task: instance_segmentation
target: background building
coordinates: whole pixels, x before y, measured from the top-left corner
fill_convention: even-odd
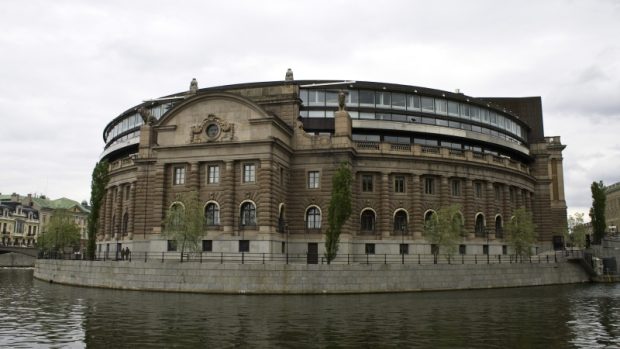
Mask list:
[[[35,245],[40,234],[40,228],[39,211],[31,205],[23,204],[16,193],[11,195],[0,195],[0,227],[1,237],[0,244],[7,246],[14,246],[29,247]]]
[[[608,186],[605,188],[606,196],[606,210],[605,214],[606,222],[608,226],[608,231],[612,233],[617,233],[620,226],[620,182]]]
[[[110,179],[103,205],[98,239],[99,251],[113,251],[126,244],[136,251],[162,251],[168,248],[167,241],[160,235],[165,214],[181,193],[197,190],[203,203],[208,227],[202,244],[205,251],[230,252],[242,251],[275,253],[292,252],[321,254],[333,171],[343,162],[350,165],[353,173],[353,214],[346,224],[341,239],[340,253],[398,253],[402,243],[410,253],[430,253],[431,247],[422,236],[425,219],[442,207],[455,203],[460,205],[464,231],[461,253],[506,253],[504,226],[516,208],[523,207],[533,212],[540,244],[549,248],[554,237],[564,235],[566,224],[561,141],[559,137],[544,137],[540,97],[510,98],[476,98],[463,94],[412,86],[358,81],[294,81],[289,70],[285,81],[252,83],[198,89],[195,79],[188,91],[145,102],[126,111],[111,121],[104,130],[105,147],[101,157],[110,161]]]
[[[66,210],[73,216],[74,222],[78,225],[81,239],[81,243],[84,247],[88,238],[87,225],[87,219],[90,212],[90,208],[86,202],[79,203],[71,199],[63,198],[53,200],[48,198],[44,195],[34,196],[30,194],[23,196],[14,193],[11,195],[0,195],[0,206],[7,206],[9,215],[12,206],[14,211],[20,208],[21,216],[31,211],[33,219],[25,221],[24,232],[29,232],[29,235],[25,235],[24,244],[29,245],[34,244],[40,235],[47,232],[47,226],[55,212],[59,210]],[[18,229],[17,222],[14,218],[13,228],[8,220],[6,221],[7,225],[7,238],[10,238],[9,229]],[[4,222],[0,216],[0,228],[5,236]],[[21,217],[16,212],[14,217]],[[18,219],[23,221],[23,218]],[[15,239],[10,240],[15,242]],[[27,227],[32,226],[32,228]]]

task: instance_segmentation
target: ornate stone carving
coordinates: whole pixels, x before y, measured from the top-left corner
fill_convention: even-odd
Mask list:
[[[144,123],[148,125],[152,125],[158,120],[151,114],[150,110],[144,107],[139,107],[138,112],[140,115]]]
[[[219,141],[234,140],[235,123],[230,123],[217,117],[213,114],[209,114],[203,121],[198,124],[191,127],[190,136],[190,143],[201,143]]]
[[[189,90],[190,94],[196,94],[198,89],[198,84],[196,79],[194,78],[193,78],[190,84],[190,88]]]
[[[288,69],[285,75],[285,81],[292,81],[294,80],[293,76],[293,72],[291,68],[288,68]]]
[[[345,91],[341,90],[340,90],[338,94],[339,111],[345,111],[346,98],[346,94]]]

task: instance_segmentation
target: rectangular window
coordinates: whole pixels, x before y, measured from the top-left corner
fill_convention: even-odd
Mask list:
[[[244,164],[243,167],[243,182],[246,183],[252,183],[256,181],[256,168],[255,164]]]
[[[171,251],[177,251],[177,241],[175,240],[167,240],[167,251],[173,252]]]
[[[435,99],[435,109],[437,114],[446,115],[447,113],[447,101],[443,99]]]
[[[375,254],[375,244],[371,243],[367,243],[366,245],[365,243],[365,253],[368,254]]]
[[[420,97],[416,95],[407,95],[407,109],[410,110],[420,110],[421,106]]]
[[[391,96],[390,92],[376,92],[375,95],[375,99],[376,107],[381,108],[390,108],[391,106]]]
[[[181,185],[185,184],[185,168],[184,166],[182,167],[174,167],[174,184],[177,185]]]
[[[460,245],[459,246],[459,254],[461,255],[465,255],[466,253],[466,245],[462,244]]]
[[[482,198],[482,183],[474,183],[474,187],[475,197],[478,198]]]
[[[394,192],[399,193],[404,193],[405,191],[405,178],[406,177],[398,175],[400,176],[395,176],[394,181]]]
[[[503,245],[502,248],[502,253],[503,255],[507,255],[508,254],[508,250],[507,245]]]
[[[430,97],[421,97],[421,101],[422,111],[429,112],[434,112],[434,99]]]
[[[392,96],[392,108],[395,109],[403,109],[403,111],[406,107],[406,96],[405,94],[393,93]]]
[[[367,106],[368,107],[373,107],[375,106],[374,101],[375,103],[375,95],[374,91],[363,90],[359,90],[359,102],[361,107]]]
[[[210,165],[207,167],[208,171],[208,184],[215,184],[219,183],[220,179],[220,169],[218,165]]]
[[[250,247],[249,240],[239,240],[239,252],[248,252],[250,251]]]
[[[312,106],[324,106],[325,104],[325,91],[319,90],[310,90],[308,91],[309,97],[309,105]]]
[[[448,101],[448,115],[453,116],[459,116],[459,104],[458,102]]]
[[[452,192],[452,196],[460,196],[461,194],[461,182],[462,181],[454,179],[456,180],[452,180],[451,184]]]
[[[372,192],[373,190],[373,176],[371,175],[362,175],[362,191],[365,192]]]
[[[484,246],[483,244],[483,253],[484,255],[488,255],[489,253],[489,245],[485,244]]]
[[[309,171],[308,174],[308,188],[311,189],[315,189],[320,187],[320,172],[318,171]]]
[[[425,178],[425,194],[431,195],[435,194],[435,185],[434,178]]]
[[[399,251],[401,255],[409,254],[409,244],[400,244],[400,246]]]
[[[205,252],[212,252],[212,240],[203,240],[202,243],[202,251]]]

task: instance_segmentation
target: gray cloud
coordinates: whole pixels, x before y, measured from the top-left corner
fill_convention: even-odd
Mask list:
[[[192,1],[180,5],[161,1],[127,1],[85,2],[69,0],[51,2],[42,0],[25,2],[5,1],[0,7],[0,109],[0,153],[5,170],[0,173],[0,193],[44,191],[52,197],[67,196],[78,200],[88,198],[91,169],[103,148],[101,133],[106,123],[124,110],[147,99],[187,89],[190,79],[196,76],[201,87],[244,82],[282,79],[286,68],[292,67],[297,79],[341,78],[402,83],[449,90],[460,88],[471,96],[543,96],[546,134],[559,135],[568,146],[564,154],[567,201],[572,210],[589,206],[589,185],[593,180],[618,181],[617,168],[620,158],[616,130],[620,129],[620,46],[614,33],[620,33],[620,8],[615,1],[462,1],[427,2],[393,1],[378,6],[375,1],[281,1],[261,2],[239,1],[214,2]]]

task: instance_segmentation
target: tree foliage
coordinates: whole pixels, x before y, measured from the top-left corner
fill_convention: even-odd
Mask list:
[[[43,249],[47,249],[64,252],[67,247],[76,248],[79,246],[80,238],[79,227],[71,213],[68,210],[55,210],[47,226],[47,232],[43,234],[38,241],[39,246]]]
[[[195,251],[198,249],[199,243],[206,229],[206,221],[204,215],[202,204],[196,191],[193,191],[188,193],[182,194],[176,202],[172,204],[166,215],[164,230],[163,235],[169,239],[176,241],[182,255],[186,250]]]
[[[342,163],[335,173],[332,180],[332,195],[329,203],[328,214],[328,228],[326,232],[325,246],[327,263],[330,263],[337,255],[339,244],[339,238],[342,227],[350,215],[352,210],[351,205],[351,191],[352,175],[350,170],[346,163]]]
[[[532,214],[523,207],[522,207],[514,211],[514,214],[507,227],[507,233],[508,239],[513,247],[516,255],[521,256],[527,256],[531,255],[531,250],[536,241],[535,226],[533,222]]]
[[[425,222],[424,229],[424,237],[432,244],[437,245],[442,252],[449,257],[455,254],[459,243],[463,235],[463,226],[462,217],[460,211],[460,205],[454,204],[449,206],[443,207],[437,212],[432,214],[432,217]]]
[[[600,244],[605,234],[605,231],[607,227],[605,215],[606,199],[605,187],[602,181],[597,182],[593,182],[591,186],[592,198],[592,206],[589,213],[591,220],[594,244]]]
[[[90,202],[91,210],[88,219],[87,230],[88,228],[88,233],[87,254],[88,258],[93,259],[95,255],[96,237],[99,225],[99,216],[101,207],[105,193],[105,188],[108,182],[108,164],[106,160],[102,160],[96,164],[93,170],[91,182],[91,191]]]
[[[569,232],[567,241],[571,243],[573,247],[581,248],[585,247],[586,235],[586,228],[584,222],[584,214],[578,212],[573,215],[569,216],[568,220],[568,224]]]

